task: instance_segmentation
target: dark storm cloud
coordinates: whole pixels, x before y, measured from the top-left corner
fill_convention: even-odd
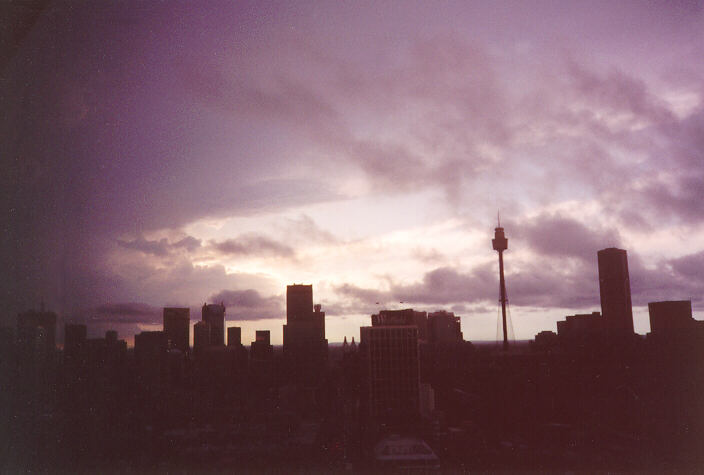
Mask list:
[[[373,305],[377,303],[385,303],[393,300],[393,296],[389,292],[371,289],[362,288],[353,284],[345,283],[345,284],[335,287],[335,292],[340,295],[354,299],[367,305]]]
[[[548,252],[529,262],[515,262],[508,259],[506,266],[507,295],[512,305],[520,307],[583,309],[598,309],[600,305],[596,249],[588,260],[580,249],[574,256],[577,260],[566,260],[564,254]],[[477,304],[486,305],[498,302],[498,264],[484,264],[465,271],[450,267],[441,267],[426,273],[418,283],[402,284],[391,281],[389,290],[380,290],[361,288],[352,284],[345,284],[335,288],[336,293],[346,298],[350,298],[368,307],[374,303],[386,304],[397,302],[426,306],[437,305]],[[645,306],[650,301],[691,299],[695,304],[704,301],[704,275],[700,271],[704,262],[704,253],[700,252],[674,259],[663,260],[653,267],[646,267],[638,253],[628,252],[631,289],[634,306]]]
[[[662,100],[653,95],[644,82],[622,71],[614,69],[605,74],[599,74],[574,61],[569,61],[568,69],[574,90],[575,97],[587,102],[603,107],[614,113],[630,112],[635,119],[648,119],[658,124],[672,121],[675,117]]]
[[[704,282],[704,252],[699,252],[671,260],[667,263],[672,267],[673,271],[682,276],[691,279]]]
[[[621,241],[618,231],[613,229],[602,229],[598,223],[594,223],[592,227],[588,227],[584,224],[574,219],[558,214],[542,214],[537,217],[512,225],[512,231],[515,235],[515,239],[522,240],[536,252],[544,256],[561,257],[569,258],[573,257],[578,258],[590,263],[594,261],[597,250],[609,247],[621,247]]]
[[[288,245],[259,234],[245,234],[236,238],[219,241],[211,241],[210,247],[222,255],[233,256],[263,255],[276,257],[291,258],[295,257],[295,251]]]
[[[252,320],[282,318],[285,313],[282,296],[274,296],[264,297],[257,291],[253,289],[245,290],[223,290],[214,294],[209,297],[209,301],[218,303],[222,302],[226,307],[226,312],[229,319],[233,318],[239,320]]]
[[[372,301],[382,303],[402,302],[412,305],[430,306],[434,305],[477,304],[487,305],[499,301],[498,270],[495,266],[487,264],[473,268],[468,272],[449,267],[438,268],[425,274],[419,282],[411,284],[392,283],[390,291],[382,291],[360,288],[347,283],[335,289],[338,294],[355,299],[369,306]],[[507,291],[510,302],[516,306],[577,308],[582,308],[599,305],[598,288],[598,281],[594,278],[596,271],[585,274],[554,266],[533,266],[524,271],[507,274]]]

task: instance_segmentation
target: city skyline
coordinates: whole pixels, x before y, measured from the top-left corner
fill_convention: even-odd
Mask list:
[[[599,316],[602,312],[607,320],[623,322],[616,325],[628,333],[645,334],[652,331],[652,305],[685,300],[675,299],[646,302],[647,329],[643,332],[644,324],[636,325],[631,302],[627,250],[612,248],[599,249],[595,254],[598,268],[599,310],[591,314]],[[264,325],[262,320],[228,319],[226,305],[221,302],[205,303],[201,306],[202,319],[190,319],[190,312],[200,307],[178,308],[167,306],[158,309],[161,322],[140,325],[135,333],[122,335],[132,347],[135,335],[141,332],[167,331],[167,315],[171,319],[174,312],[181,313],[186,327],[185,331],[188,335],[188,345],[194,346],[196,330],[195,325],[208,323],[208,345],[228,345],[228,340],[222,339],[229,334],[228,330],[235,328],[240,341],[257,341],[256,334],[266,327],[266,332],[271,336],[271,328]],[[317,338],[325,338],[325,312],[320,313],[321,307],[313,297],[312,284],[291,284],[286,286],[286,303],[281,320],[272,318],[271,322],[296,322],[302,317],[308,327],[313,322],[307,322],[314,314],[321,315]],[[385,312],[420,310],[426,314],[448,312],[445,308],[423,306],[413,309],[402,301],[385,309],[378,301],[376,309]],[[511,322],[508,336],[510,340],[532,340],[536,334],[559,330],[561,322],[557,319],[553,328],[539,328],[533,336],[517,339]],[[496,338],[481,339],[473,338],[464,341],[496,341],[497,345],[502,338],[500,309],[501,305],[500,299],[497,304]],[[48,310],[61,323],[72,325],[77,323],[86,324],[91,319],[79,319],[58,315]],[[285,345],[286,323],[282,331],[274,330],[274,338],[270,341],[275,345]],[[89,336],[98,337],[106,332],[100,321],[96,328],[87,327]],[[331,343],[341,343],[349,337],[361,338],[361,328]],[[505,241],[503,226],[495,229]],[[496,284],[500,283],[500,272],[497,266]],[[692,299],[687,299],[692,318]],[[25,309],[25,313],[32,313],[37,309]],[[503,339],[506,340],[506,330],[504,322]],[[234,307],[234,315],[242,310]],[[459,324],[462,325],[462,317],[458,314]],[[40,312],[45,312],[43,303]],[[211,315],[216,318],[210,321]],[[63,325],[59,325],[60,333]]]
[[[269,328],[273,344],[281,344],[286,284],[311,283],[326,314],[326,334],[331,343],[353,336],[379,309],[449,310],[460,316],[466,340],[495,339],[498,301],[496,258],[489,242],[498,208],[512,244],[505,257],[507,289],[516,339],[529,339],[567,316],[600,309],[596,250],[612,247],[628,249],[635,332],[648,332],[648,301],[690,300],[697,317],[704,287],[703,130],[704,16],[700,5],[685,3],[505,3],[463,2],[436,8],[423,3],[389,2],[382,5],[238,4],[227,2],[153,4],[52,2],[13,30],[14,47],[0,58],[4,116],[0,122],[8,159],[0,184],[6,195],[0,283],[5,306],[0,325],[11,326],[17,313],[44,303],[69,321],[84,321],[94,337],[113,327],[123,336],[160,327],[162,307],[189,307],[193,324],[204,302],[226,304],[228,321],[242,327],[242,342],[252,341],[256,329]]]

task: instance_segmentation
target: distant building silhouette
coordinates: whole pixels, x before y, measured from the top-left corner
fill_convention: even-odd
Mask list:
[[[202,321],[207,322],[210,326],[211,330],[210,345],[221,346],[225,344],[224,338],[225,328],[225,307],[223,303],[219,304],[204,304],[202,308]]]
[[[627,255],[625,250],[614,248],[609,248],[598,251],[598,267],[602,313],[609,333],[613,335],[629,335],[634,333],[631,297]]]
[[[428,322],[428,339],[430,343],[453,343],[463,341],[463,335],[461,329],[461,324],[460,317],[455,316],[453,312],[441,311],[437,311],[428,314],[427,318]]]
[[[408,309],[400,311],[382,311],[377,315],[372,315],[372,326],[360,327],[360,349],[363,353],[362,359],[364,363],[363,373],[366,378],[366,402],[370,418],[378,424],[386,423],[397,424],[418,419],[420,412],[420,375],[418,338],[419,330],[415,320],[418,313]]]
[[[648,303],[649,316],[650,320],[651,334],[656,335],[667,335],[680,333],[690,331],[699,326],[697,321],[692,318],[692,307],[690,299],[681,301],[668,301],[652,302]]]
[[[313,308],[313,302],[312,285],[307,285],[295,284],[287,286],[287,323],[291,323],[297,321],[309,321]]]
[[[238,374],[234,375],[239,379],[243,379],[248,365],[248,352],[241,342],[241,327],[227,327],[227,348],[231,355],[231,359],[233,362],[233,372]]]
[[[194,326],[194,342],[193,349],[195,354],[197,354],[204,349],[211,346],[212,336],[212,327],[208,322],[204,321],[199,321]]]
[[[273,357],[273,347],[270,343],[270,330],[257,330],[255,333],[255,340],[251,344],[250,356],[252,360],[263,361],[270,361]]]
[[[321,305],[313,305],[312,285],[288,285],[287,290],[287,322],[283,327],[283,350],[291,371],[291,377],[297,382],[311,383],[320,377],[327,360],[328,341],[325,337],[325,312],[321,311]]]
[[[536,345],[541,348],[547,348],[555,345],[558,341],[558,337],[556,333],[552,331],[545,330],[540,332],[536,334],[534,340]]]
[[[372,315],[372,326],[386,326],[413,325],[417,327],[418,331],[418,340],[424,342],[428,340],[428,316],[426,312],[420,311],[416,311],[412,309],[401,309],[399,310],[381,310],[378,314]]]
[[[185,353],[189,351],[190,329],[190,308],[185,308],[165,307],[163,310],[163,329],[168,341],[169,347],[177,349]]]
[[[590,314],[579,314],[567,316],[565,320],[557,322],[557,335],[562,340],[585,340],[605,337],[606,327],[606,321],[599,312],[593,312]]]
[[[241,327],[227,327],[227,346],[229,347],[242,345],[241,340]]]
[[[255,333],[255,340],[251,344],[249,358],[250,382],[255,390],[259,391],[266,390],[272,387],[274,383],[274,362],[273,347],[270,342],[270,331],[266,330],[257,330]],[[258,393],[264,397],[266,393]]]
[[[86,344],[87,332],[87,327],[83,324],[65,324],[64,329],[64,347],[63,351],[64,361],[67,364],[77,364],[85,357],[84,353]]]
[[[162,331],[143,331],[136,335],[134,348],[135,358],[138,362],[147,362],[151,360],[159,359],[167,351],[167,342],[165,333]]]
[[[134,354],[136,366],[136,373],[139,384],[143,387],[145,391],[152,390],[161,386],[163,373],[166,364],[167,348],[168,348],[166,336],[163,331],[144,331],[134,336]]]

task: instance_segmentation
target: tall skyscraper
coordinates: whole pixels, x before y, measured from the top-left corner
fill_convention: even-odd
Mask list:
[[[163,329],[170,347],[177,349],[185,353],[189,351],[190,325],[190,308],[173,308],[165,307],[163,310]]]
[[[225,337],[225,307],[223,303],[219,304],[204,304],[202,308],[202,321],[206,322],[210,325],[211,331],[211,335],[210,344],[216,346],[221,346],[225,344],[224,335]]]
[[[420,412],[420,376],[418,334],[418,328],[415,323],[412,312],[396,313],[379,312],[381,314],[372,316],[372,327],[360,327],[360,349],[364,363],[364,374],[368,412],[371,419],[378,423],[397,423],[417,419]]]
[[[598,251],[598,268],[602,314],[606,322],[607,329],[611,335],[634,334],[631,297],[627,255],[625,250],[614,248],[608,248]]]
[[[325,337],[325,312],[321,311],[321,305],[313,305],[312,285],[288,285],[287,290],[287,322],[283,327],[283,350],[291,370],[291,375],[294,380],[306,383],[310,383],[320,376],[327,360],[328,343]]]
[[[291,323],[295,321],[310,321],[310,315],[313,311],[313,300],[312,285],[293,284],[295,285],[287,285],[287,323]]]

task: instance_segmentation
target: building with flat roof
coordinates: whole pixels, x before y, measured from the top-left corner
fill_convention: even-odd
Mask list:
[[[691,330],[695,324],[692,314],[692,309],[691,300],[682,300],[680,301],[668,301],[652,302],[648,303],[649,314],[651,333],[655,335],[666,334]]]
[[[223,302],[219,304],[204,304],[202,308],[202,321],[207,322],[211,327],[210,345],[221,346],[225,345],[225,307]]]
[[[634,333],[630,285],[627,254],[625,250],[614,248],[609,248],[598,251],[598,268],[602,314],[605,320],[608,331],[611,335],[630,335]]]
[[[318,380],[323,372],[327,361],[328,343],[325,337],[325,313],[321,309],[320,305],[313,305],[312,285],[288,285],[287,290],[287,321],[283,328],[283,349],[286,361],[289,366],[289,375],[293,382],[301,382],[305,384],[311,384]]]
[[[399,423],[417,420],[420,414],[420,372],[418,339],[419,329],[413,322],[414,316],[412,312],[392,313],[383,311],[378,315],[372,316],[372,326],[360,327],[360,345],[359,350],[362,354],[363,368],[363,376],[366,382],[366,402],[369,417],[377,423]]]
[[[190,329],[190,308],[165,307],[163,310],[163,329],[168,341],[169,348],[175,348],[185,353],[189,351]]]
[[[193,347],[194,353],[198,353],[205,348],[210,347],[211,345],[212,328],[208,322],[204,321],[199,321],[194,326],[194,343]]]

